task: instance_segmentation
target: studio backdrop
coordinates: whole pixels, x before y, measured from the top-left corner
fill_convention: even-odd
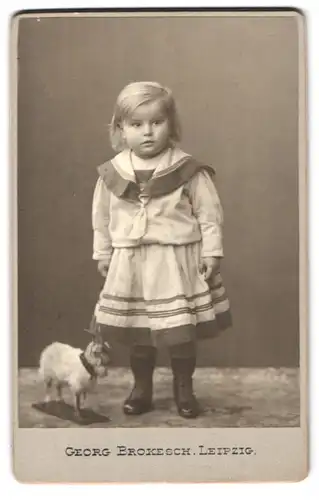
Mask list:
[[[223,275],[232,306],[234,327],[212,343],[206,342],[200,347],[198,364],[220,366],[297,366],[299,362],[298,173],[298,37],[297,18],[251,17],[142,17],[80,18],[76,16],[20,20],[18,50],[18,339],[20,366],[36,366],[41,349],[50,342],[57,340],[84,347],[88,339],[84,329],[88,326],[102,283],[92,256],[91,204],[97,174],[96,167],[114,155],[109,143],[108,128],[116,97],[124,85],[135,80],[158,81],[172,89],[177,101],[183,129],[182,148],[200,160],[214,166],[217,173],[216,182],[225,213]],[[114,364],[125,364],[127,353],[116,347]]]

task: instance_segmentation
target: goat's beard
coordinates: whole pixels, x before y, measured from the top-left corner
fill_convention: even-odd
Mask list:
[[[104,365],[98,365],[100,366],[95,366],[94,369],[95,372],[98,377],[103,377],[107,376],[108,372],[108,367]]]

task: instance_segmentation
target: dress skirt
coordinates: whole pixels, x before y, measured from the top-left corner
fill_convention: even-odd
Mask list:
[[[162,343],[170,346],[209,337],[215,337],[218,333],[231,325],[230,306],[220,273],[216,274],[207,282],[199,270],[201,242],[181,246],[150,244],[132,248],[115,248],[105,282],[95,309],[95,319],[107,336],[130,345],[157,345]]]

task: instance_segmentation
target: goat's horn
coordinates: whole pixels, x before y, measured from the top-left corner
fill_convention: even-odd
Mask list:
[[[89,327],[90,328],[83,330],[93,335],[96,335],[100,330],[99,324],[98,326],[96,320],[96,319],[94,315],[93,315],[91,320],[90,323]]]

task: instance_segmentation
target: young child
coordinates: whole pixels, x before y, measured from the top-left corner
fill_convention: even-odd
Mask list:
[[[169,348],[173,377],[173,390],[178,412],[184,418],[195,418],[199,412],[197,401],[193,393],[192,378],[196,363],[196,342],[202,338],[213,337],[231,324],[229,304],[219,270],[220,260],[223,256],[222,235],[222,208],[213,182],[214,168],[197,161],[176,146],[180,138],[180,128],[174,99],[170,90],[155,82],[136,82],[126,86],[118,96],[110,128],[111,143],[118,155],[98,168],[99,176],[93,198],[94,259],[98,261],[98,270],[106,279],[95,310],[95,321],[106,334],[111,333],[130,347],[130,363],[135,382],[131,393],[124,403],[124,412],[129,415],[141,414],[152,409],[152,381],[156,358],[156,347],[163,343]]]

